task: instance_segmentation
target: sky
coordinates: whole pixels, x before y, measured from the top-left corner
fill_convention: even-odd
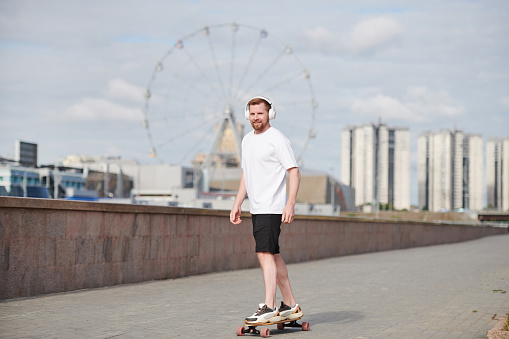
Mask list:
[[[484,141],[509,135],[509,1],[399,1],[395,0],[325,1],[224,1],[110,0],[106,1],[50,0],[46,1],[0,0],[0,157],[13,158],[16,139],[39,144],[39,164],[52,164],[69,155],[116,156],[145,163],[189,164],[195,153],[207,153],[214,141],[214,126],[222,121],[227,106],[233,110],[236,121],[245,123],[244,131],[251,129],[243,118],[245,102],[252,96],[267,95],[274,103],[278,115],[271,123],[290,137],[304,168],[326,172],[339,179],[341,164],[341,132],[344,127],[381,121],[391,127],[409,127],[411,137],[411,203],[417,204],[417,138],[421,132],[455,128],[466,133],[482,134]],[[158,157],[149,157],[152,147]]]

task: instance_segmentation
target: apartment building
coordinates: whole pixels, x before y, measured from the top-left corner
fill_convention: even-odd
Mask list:
[[[479,210],[483,208],[483,140],[481,135],[475,134],[467,134],[457,130],[442,130],[438,132],[423,132],[418,139],[418,202],[419,208],[437,212],[457,209],[461,208]]]
[[[368,124],[357,126],[348,126],[342,130],[342,162],[341,181],[355,189],[355,205],[360,206],[368,204],[377,203],[399,209],[410,209],[410,162],[409,158],[410,142],[409,128],[391,128],[382,123],[378,124]]]
[[[490,209],[495,209],[505,211],[509,211],[509,137],[501,139],[499,138],[494,138],[487,141],[486,148],[486,174],[487,196],[487,207]]]

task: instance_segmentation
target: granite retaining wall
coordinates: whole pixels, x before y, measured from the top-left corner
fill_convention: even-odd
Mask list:
[[[82,202],[58,200],[0,197],[0,299],[7,299],[153,280],[175,278],[206,273],[257,267],[249,213],[243,214],[244,223],[237,225],[230,224],[228,211]],[[281,242],[282,255],[287,263],[292,263],[338,256],[464,241],[491,235],[508,233],[508,228],[467,225],[336,217],[298,216],[292,224],[283,226]]]

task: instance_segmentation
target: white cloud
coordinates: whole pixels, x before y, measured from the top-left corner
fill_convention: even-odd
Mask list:
[[[509,109],[509,97],[503,97],[498,99],[500,103],[505,109]]]
[[[142,113],[140,108],[127,107],[110,101],[105,99],[83,98],[80,102],[73,105],[64,111],[65,118],[73,120],[86,121],[115,120],[113,121],[140,121],[142,117]]]
[[[145,100],[143,94],[145,90],[141,88],[131,84],[120,78],[110,80],[108,87],[108,92],[107,94],[109,98],[116,99],[120,99],[129,101],[137,103],[141,103]]]
[[[464,114],[464,108],[460,105],[454,102],[446,91],[441,91],[435,92],[424,86],[414,86],[408,88],[405,96],[400,100],[380,94],[366,99],[356,99],[352,101],[350,108],[354,113],[373,118],[393,119],[411,122],[417,122],[430,121],[437,117],[456,117]]]
[[[393,98],[379,94],[375,96],[367,99],[355,99],[351,105],[351,110],[357,114],[375,118],[380,117],[385,119],[390,118],[409,120],[420,120],[411,109],[406,105]]]
[[[453,102],[448,93],[445,91],[434,92],[423,86],[415,86],[407,89],[407,93],[406,100],[408,104],[419,116],[424,118],[427,116],[442,116],[453,117],[462,115],[464,112],[464,108],[460,105]]]
[[[317,26],[317,27],[311,30],[306,30],[304,33],[310,40],[316,42],[320,44],[328,44],[332,42],[338,42],[340,39],[339,35],[333,33],[329,30],[321,26]]]
[[[362,54],[371,53],[384,48],[391,44],[403,35],[403,26],[391,18],[385,17],[377,17],[361,21],[352,28],[350,32],[340,33],[342,32],[334,32],[322,26],[318,26],[313,29],[304,31],[304,37],[308,40],[310,45],[325,51],[330,52],[344,51],[355,54]]]
[[[109,81],[105,98],[93,98],[87,97],[83,98],[78,102],[64,109],[61,114],[55,114],[53,110],[46,111],[46,116],[52,119],[59,119],[81,121],[141,121],[143,114],[141,109],[144,98],[143,94],[144,90],[119,78],[116,78]]]
[[[355,26],[348,36],[348,46],[351,51],[361,53],[373,51],[384,46],[393,41],[397,38],[403,35],[403,29],[401,25],[391,18],[383,17],[378,17],[365,20],[362,21]]]

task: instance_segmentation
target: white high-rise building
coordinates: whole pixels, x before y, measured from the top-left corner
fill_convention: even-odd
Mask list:
[[[409,163],[410,137],[408,128],[390,128],[383,124],[368,124],[359,126],[347,127],[342,131],[342,171],[341,178],[343,183],[355,188],[355,206],[376,203],[391,206],[395,209],[410,209],[410,168]]]
[[[484,148],[482,135],[478,134],[467,134],[464,140],[464,149],[463,147],[464,159],[463,177],[464,185],[464,207],[468,209],[480,210],[484,208],[483,198],[484,194],[484,154],[483,150]]]
[[[486,145],[486,173],[487,195],[487,207],[499,210],[508,211],[509,209],[509,137],[502,139],[490,139]]]
[[[395,209],[410,209],[410,133],[408,128],[402,128],[398,129],[394,129],[394,148],[393,169],[393,173],[392,177],[393,183],[393,190],[392,195],[393,205]],[[391,177],[389,177],[389,188],[391,185]],[[389,200],[391,199],[391,195],[389,195]]]
[[[473,134],[465,134],[461,131],[442,130],[438,132],[423,132],[418,139],[418,183],[419,195],[418,200],[419,208],[434,211],[452,210],[460,208],[479,210],[483,208],[483,141],[481,135]]]

